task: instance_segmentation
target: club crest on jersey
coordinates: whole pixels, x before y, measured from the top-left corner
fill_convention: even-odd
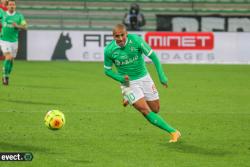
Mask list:
[[[130,47],[130,51],[133,52],[135,51],[135,48],[134,47]]]

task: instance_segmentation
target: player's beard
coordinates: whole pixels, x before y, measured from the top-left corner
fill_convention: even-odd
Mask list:
[[[126,38],[121,39],[123,40],[118,40],[116,41],[117,45],[121,46],[119,47],[124,47],[126,43]]]
[[[121,46],[119,47],[124,47],[125,43],[125,42],[121,40],[122,41],[116,41],[117,45]]]
[[[15,9],[14,8],[10,8],[9,11],[9,13],[14,13],[15,11]]]

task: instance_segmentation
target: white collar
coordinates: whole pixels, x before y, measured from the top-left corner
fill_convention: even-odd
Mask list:
[[[12,16],[16,14],[16,11],[14,11],[11,15],[11,12],[10,14],[8,10],[7,13],[6,11],[7,15]]]

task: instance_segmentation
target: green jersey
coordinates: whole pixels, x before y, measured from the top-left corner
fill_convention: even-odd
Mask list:
[[[0,13],[0,17],[2,26],[1,39],[5,41],[12,42],[17,42],[18,40],[18,38],[19,30],[13,26],[13,23],[16,23],[18,25],[22,25],[26,24],[26,22],[23,15],[21,13],[15,12],[12,14],[11,14],[7,11],[8,12],[1,11]]]
[[[140,78],[144,76],[148,73],[145,63],[143,55],[148,56],[150,56],[152,52],[153,52],[151,48],[142,38],[137,35],[128,34],[127,37],[126,43],[124,47],[121,47],[117,45],[115,40],[111,41],[111,43],[106,46],[104,52],[104,68],[107,69],[111,69],[113,64],[115,65],[117,70],[118,74],[124,76],[124,75],[128,75],[130,79],[131,80],[135,80]]]

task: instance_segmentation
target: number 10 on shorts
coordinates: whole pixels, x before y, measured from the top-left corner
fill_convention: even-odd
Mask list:
[[[128,100],[129,104],[133,104],[135,101],[135,97],[133,91],[129,90],[131,91],[125,92],[124,99],[127,100]]]

